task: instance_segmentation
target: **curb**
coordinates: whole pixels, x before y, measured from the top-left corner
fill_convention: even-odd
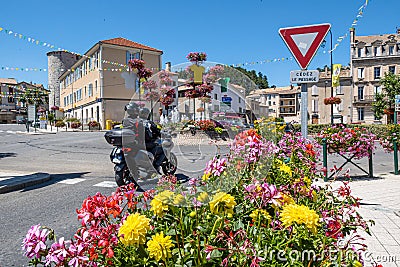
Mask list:
[[[35,174],[30,174],[22,176],[19,176],[0,181],[0,194],[2,194],[18,190],[20,190],[27,187],[39,184],[49,181],[51,179],[51,175],[47,173],[33,173]]]

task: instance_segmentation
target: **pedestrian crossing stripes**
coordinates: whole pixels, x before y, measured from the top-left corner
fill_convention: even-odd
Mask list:
[[[72,178],[74,179],[69,179],[63,180],[57,183],[66,184],[67,184],[71,185],[76,184],[80,182],[84,181],[87,179],[77,178]]]
[[[102,187],[113,188],[117,187],[117,185],[115,181],[104,181],[102,182],[94,185],[92,186],[98,187]]]
[[[87,181],[91,181],[90,180],[82,178],[70,178],[72,179],[67,179],[57,182],[57,184],[74,185]],[[116,182],[114,181],[102,181],[102,182],[91,185],[95,187],[112,188],[116,188],[117,186]]]

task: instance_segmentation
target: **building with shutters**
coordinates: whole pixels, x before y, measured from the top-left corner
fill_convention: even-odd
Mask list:
[[[380,121],[375,117],[372,108],[372,103],[374,102],[376,93],[382,92],[382,87],[379,80],[388,72],[396,74],[400,74],[400,28],[396,33],[364,36],[356,36],[355,29],[350,29],[350,51],[353,81],[353,101],[352,118],[354,123],[365,123],[369,124],[376,123],[387,123],[387,114]]]
[[[143,59],[146,63],[146,67],[151,69],[155,72],[161,69],[161,57],[163,51],[119,37],[112,39],[100,41],[94,45],[66,71],[59,77],[60,85],[60,107],[64,114],[68,118],[76,118],[83,122],[84,125],[93,120],[98,121],[103,129],[107,120],[116,121],[121,121],[124,117],[124,106],[131,100],[139,101],[144,98],[137,89],[137,78],[135,73],[128,71],[127,64],[129,60],[136,58]]]
[[[309,124],[331,124],[331,105],[327,105],[324,103],[324,99],[331,97],[332,93],[331,80],[331,72],[326,67],[325,70],[320,72],[319,78],[319,82],[315,84],[308,84],[308,102]],[[351,71],[349,67],[342,67],[339,78],[340,86],[336,87],[333,87],[333,96],[341,99],[341,104],[333,104],[333,118],[334,123],[352,123],[352,107],[353,95]]]

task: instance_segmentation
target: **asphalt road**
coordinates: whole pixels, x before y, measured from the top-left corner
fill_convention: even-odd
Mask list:
[[[22,254],[21,243],[31,225],[38,224],[45,225],[55,229],[57,236],[71,237],[79,225],[75,210],[80,207],[85,198],[98,192],[109,194],[114,191],[116,187],[114,179],[113,166],[109,159],[109,154],[112,148],[103,138],[104,132],[60,132],[56,134],[30,135],[15,133],[26,129],[21,125],[0,125],[0,171],[11,171],[44,172],[51,174],[52,178],[49,182],[21,190],[0,195],[0,263],[0,267],[17,266],[27,266],[28,260]],[[177,174],[181,177],[194,177],[202,174],[206,162],[219,152],[223,153],[227,151],[218,151],[215,146],[183,146],[175,147],[174,150],[178,157],[178,169]],[[393,156],[378,149],[374,156],[374,174],[393,172]],[[340,157],[328,155],[329,169],[334,165],[339,165],[344,161]],[[360,165],[368,170],[368,160],[362,160]],[[356,168],[351,167],[352,174],[364,174]]]
[[[21,243],[31,225],[38,224],[45,225],[55,229],[57,235],[71,238],[79,225],[75,210],[80,207],[85,198],[98,192],[109,194],[115,190],[116,186],[114,179],[113,165],[108,157],[113,147],[104,140],[104,132],[60,132],[54,134],[31,135],[16,133],[25,130],[24,125],[0,125],[0,171],[7,171],[42,172],[51,174],[52,178],[49,182],[27,188],[23,190],[0,195],[0,254],[0,267],[17,266],[27,266],[28,260],[22,254]],[[178,158],[178,165],[177,176],[184,178],[196,177],[203,173],[205,164],[218,152],[216,147],[208,145],[202,146],[177,146],[173,149]],[[149,188],[153,184],[147,184],[144,188]]]

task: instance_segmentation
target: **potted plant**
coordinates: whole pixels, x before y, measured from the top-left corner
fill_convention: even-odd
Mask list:
[[[99,130],[100,126],[100,123],[94,120],[92,122],[91,120],[88,124],[89,128],[89,130],[95,130],[93,129]]]

